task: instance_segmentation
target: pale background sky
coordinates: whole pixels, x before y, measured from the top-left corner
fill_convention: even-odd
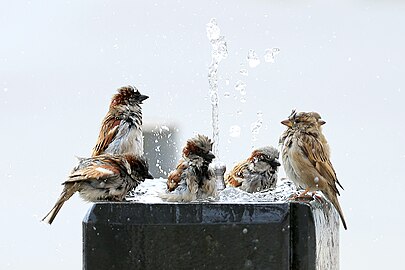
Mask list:
[[[204,25],[215,16],[228,43],[229,57],[220,64],[220,158],[229,165],[248,156],[252,145],[250,126],[257,118],[257,112],[262,112],[264,124],[254,145],[276,145],[284,128],[280,123],[294,108],[320,112],[326,122],[324,129],[332,150],[332,161],[345,190],[339,198],[350,230],[341,232],[341,269],[397,269],[402,264],[405,218],[401,209],[405,184],[402,175],[405,159],[405,128],[403,124],[405,97],[404,54],[405,42],[405,5],[397,1],[145,1],[0,1],[0,116],[3,150],[0,158],[1,196],[0,269],[80,269],[82,262],[82,220],[90,205],[83,202],[76,196],[66,204],[51,227],[38,222],[53,205],[62,189],[60,185],[76,162],[74,156],[88,156],[96,140],[100,123],[106,112],[109,101],[116,88],[132,83],[151,98],[144,103],[144,122],[150,124],[177,124],[181,131],[180,144],[197,132],[211,135],[207,74],[211,50]],[[281,51],[273,64],[264,62],[264,50],[277,46]],[[261,64],[254,68],[247,67],[246,56],[251,48],[260,56]],[[239,79],[246,83],[246,103],[239,102],[240,95],[233,87]],[[240,125],[242,132],[239,138],[231,138],[228,131],[231,125]],[[239,73],[240,68],[248,68],[248,77]],[[229,92],[231,96],[226,98],[224,92]]]

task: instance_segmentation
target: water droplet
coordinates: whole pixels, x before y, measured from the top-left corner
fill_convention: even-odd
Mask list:
[[[251,127],[251,132],[253,136],[252,140],[254,141],[258,140],[257,139],[256,135],[258,135],[263,124],[263,117],[262,119],[263,113],[261,112],[257,112],[257,120],[251,124],[250,129]]]
[[[275,61],[275,56],[280,53],[280,49],[278,48],[273,48],[271,49],[267,49],[265,50],[265,54],[264,56],[265,62],[272,63],[276,62]]]
[[[254,50],[249,50],[247,58],[248,63],[251,68],[253,68],[259,65],[260,64],[260,60],[258,56]]]
[[[210,41],[216,40],[219,39],[220,35],[220,29],[217,24],[217,22],[215,18],[212,18],[208,24],[206,26],[207,36]]]
[[[160,128],[161,130],[170,131],[169,127],[165,125],[164,125],[160,126]]]
[[[207,32],[207,36],[211,43],[212,47],[212,57],[218,62],[222,61],[221,60],[226,58],[228,54],[227,49],[227,45],[223,35],[222,37],[220,34],[220,29],[218,26],[215,18],[212,18],[206,27]]]
[[[240,71],[239,71],[241,75],[246,76],[248,76],[248,70],[246,69],[240,69]]]
[[[240,80],[235,84],[235,89],[242,95],[246,95],[246,83]]]
[[[240,137],[241,131],[241,130],[240,126],[236,125],[232,125],[229,130],[229,136],[235,138]]]
[[[319,183],[319,179],[320,178],[316,177],[314,179],[315,184],[318,184]]]

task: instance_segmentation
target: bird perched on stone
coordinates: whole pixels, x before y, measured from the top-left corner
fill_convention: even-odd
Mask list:
[[[92,152],[92,157],[106,153],[107,154],[120,154],[129,153],[138,156],[143,156],[142,114],[141,103],[149,97],[141,94],[134,86],[126,86],[118,89],[118,93],[113,96],[110,105],[109,110],[103,120],[97,142]]]
[[[137,157],[131,154],[114,155],[104,154],[99,156],[90,158],[83,158],[79,159],[79,164],[73,169],[68,178],[63,184],[64,188],[60,196],[55,205],[47,215],[41,220],[51,224],[63,205],[74,193],[78,191],[81,197],[85,200],[90,202],[103,201],[123,201],[130,190],[146,179],[153,179],[148,170],[148,162],[142,157]]]
[[[206,136],[202,135],[198,135],[195,137],[188,140],[186,145],[183,149],[182,159],[180,161],[176,169],[169,174],[167,182],[167,186],[169,193],[161,194],[161,197],[169,201],[192,201],[198,199],[204,199],[216,195],[216,182],[214,170],[209,165],[215,157],[212,152],[212,141]]]
[[[322,191],[326,198],[332,203],[339,214],[345,229],[347,228],[343,213],[337,197],[340,194],[337,185],[343,189],[337,178],[336,173],[330,160],[330,153],[329,146],[325,137],[322,132],[322,125],[326,124],[321,118],[320,114],[316,112],[299,112],[293,111],[289,117],[280,123],[287,126],[286,130],[282,135],[279,142],[282,146],[282,157],[284,168],[289,179],[293,181],[296,186],[306,190],[297,197],[302,197],[309,192]]]
[[[226,182],[228,186],[238,187],[241,189],[250,193],[275,188],[277,181],[277,173],[280,163],[278,160],[279,156],[279,152],[275,147],[267,146],[255,150],[251,153],[250,157],[236,165],[226,177]]]

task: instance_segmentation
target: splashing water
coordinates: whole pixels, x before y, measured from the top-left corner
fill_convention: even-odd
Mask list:
[[[228,187],[222,191],[219,195],[219,201],[222,202],[275,202],[286,202],[290,196],[297,193],[296,185],[291,181],[287,179],[281,179],[277,181],[276,189],[270,190],[265,190],[260,192],[250,193],[244,191],[238,188]]]
[[[275,61],[275,56],[280,53],[280,49],[278,48],[273,48],[271,49],[267,49],[265,52],[264,59],[265,57],[265,62],[272,63],[276,62]]]
[[[254,50],[249,50],[247,58],[248,63],[251,68],[253,68],[259,65],[260,64],[260,60],[257,54]]]
[[[261,112],[257,112],[257,120],[251,124],[252,143],[252,145],[253,149],[255,147],[254,142],[258,141],[257,140],[257,135],[258,135],[263,124],[263,113]]]
[[[240,80],[238,81],[237,81],[235,85],[235,89],[243,96],[246,95],[246,83]]]
[[[209,91],[212,108],[213,143],[213,152],[215,156],[219,156],[218,150],[219,140],[219,121],[218,98],[218,68],[219,62],[226,58],[228,54],[227,49],[227,45],[224,36],[221,36],[220,29],[215,18],[212,18],[206,26],[207,36],[212,46],[212,61],[208,71]]]
[[[327,269],[334,270],[339,270],[339,256],[335,255],[339,253],[339,241],[335,241],[335,239],[339,239],[339,216],[337,212],[331,203],[322,203],[316,200],[311,203],[311,204],[314,215],[315,226],[316,230],[316,249],[317,253],[316,255],[318,259],[316,265],[317,270]],[[326,200],[323,195],[323,200]]]
[[[241,68],[243,69],[239,69],[241,70],[239,71],[241,75],[246,76],[248,76],[248,70],[244,68]]]
[[[219,193],[218,197],[214,201],[229,203],[269,202],[286,202],[290,196],[298,193],[295,184],[289,180],[284,178],[278,180],[277,183],[276,188],[272,190],[265,190],[260,192],[250,193],[244,191],[238,188],[232,187],[227,187]],[[156,179],[148,179],[141,183],[130,195],[127,199],[134,202],[153,203],[162,203],[163,201],[158,195],[166,192],[166,179],[162,178]],[[172,203],[170,202],[164,202],[166,203]]]
[[[241,131],[241,127],[237,125],[232,125],[229,130],[229,136],[235,138],[240,137]]]

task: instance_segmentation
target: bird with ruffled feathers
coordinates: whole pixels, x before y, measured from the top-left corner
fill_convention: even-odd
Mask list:
[[[185,147],[183,149],[182,158],[174,171],[171,172],[168,177],[167,184],[168,193],[161,194],[162,198],[168,201],[191,201],[199,199],[204,199],[216,196],[216,182],[214,170],[210,166],[210,164],[215,157],[212,151],[212,141],[206,136],[202,135],[198,135],[193,138],[188,140]]]

